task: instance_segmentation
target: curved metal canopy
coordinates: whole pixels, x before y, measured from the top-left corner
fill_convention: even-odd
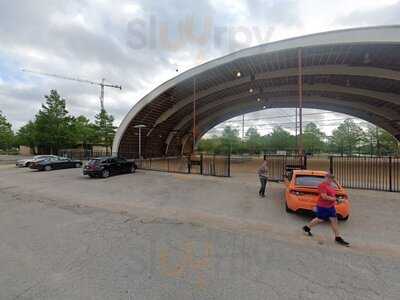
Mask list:
[[[242,50],[201,65],[185,72],[159,86],[143,98],[131,109],[122,122],[116,134],[113,145],[113,152],[129,157],[138,157],[139,139],[135,126],[140,124],[147,125],[142,132],[142,152],[145,156],[180,155],[185,148],[191,149],[193,122],[193,101],[196,97],[196,138],[198,139],[214,126],[235,116],[260,110],[264,107],[295,107],[298,102],[298,89],[299,79],[298,52],[302,48],[303,98],[303,107],[321,109],[344,113],[361,118],[385,129],[400,140],[400,26],[382,26],[335,31],[317,34],[270,43]]]

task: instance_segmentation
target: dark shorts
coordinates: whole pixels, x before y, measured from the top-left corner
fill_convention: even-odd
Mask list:
[[[330,219],[331,218],[337,218],[336,211],[335,207],[328,208],[322,207],[317,206],[316,211],[316,215],[318,219],[324,220],[326,221]]]

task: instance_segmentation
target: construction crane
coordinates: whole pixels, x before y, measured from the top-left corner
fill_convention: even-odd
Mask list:
[[[116,88],[122,90],[122,86],[118,85],[107,84],[106,85],[104,77],[100,82],[94,82],[89,80],[77,78],[70,77],[54,74],[36,71],[26,69],[22,69],[21,71],[35,74],[45,76],[58,78],[68,80],[86,83],[100,86],[100,100],[101,110],[104,110],[104,89],[105,87]]]

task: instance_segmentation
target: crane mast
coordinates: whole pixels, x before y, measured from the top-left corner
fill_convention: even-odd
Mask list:
[[[75,77],[71,77],[55,74],[30,70],[26,69],[22,69],[21,71],[49,77],[53,77],[61,79],[80,82],[100,86],[100,95],[99,99],[100,99],[101,110],[104,110],[104,89],[105,87],[116,88],[122,90],[122,86],[118,85],[107,84],[106,85],[104,77],[100,82],[96,82],[88,80]]]

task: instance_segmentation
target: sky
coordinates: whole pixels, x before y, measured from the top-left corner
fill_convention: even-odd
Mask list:
[[[105,77],[107,83],[121,85],[123,90],[108,88],[105,92],[105,109],[115,116],[115,126],[119,124],[130,108],[144,96],[163,82],[192,67],[237,50],[255,45],[318,32],[354,27],[396,24],[400,18],[400,1],[386,0],[346,0],[326,1],[304,0],[245,0],[241,1],[221,0],[161,0],[157,1],[143,0],[134,1],[122,0],[71,0],[65,1],[43,0],[28,1],[18,0],[9,1],[0,0],[0,109],[16,130],[33,118],[50,89],[56,89],[67,101],[67,109],[74,115],[84,115],[92,120],[99,110],[99,87],[92,85],[22,72],[21,69],[26,69],[98,81]],[[279,116],[286,129],[293,130],[293,109],[273,109],[246,115],[246,127],[255,126],[263,133],[270,131]],[[344,115],[304,109],[305,121],[315,120],[328,135],[334,127],[329,119],[339,120],[344,119]],[[234,120],[227,124],[235,126],[240,123]],[[212,131],[219,132],[221,125]]]

